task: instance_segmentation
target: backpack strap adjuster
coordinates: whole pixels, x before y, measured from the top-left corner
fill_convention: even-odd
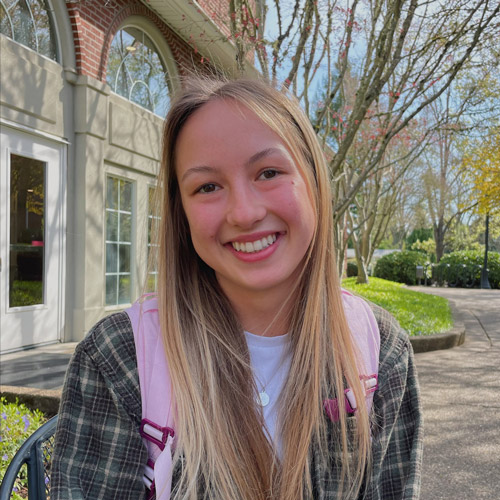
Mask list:
[[[325,399],[323,403],[324,409],[328,416],[333,422],[337,422],[340,418],[339,409],[337,398],[332,399]],[[364,381],[366,397],[378,389],[378,375],[374,374],[368,376],[364,375],[360,376],[360,380]],[[354,414],[357,409],[357,404],[353,392],[350,388],[344,389],[345,407],[346,414]]]
[[[141,436],[154,444],[159,447],[162,452],[165,447],[168,437],[170,436],[174,437],[175,433],[173,429],[169,427],[162,427],[148,419],[144,418],[141,422],[140,431],[139,431]]]

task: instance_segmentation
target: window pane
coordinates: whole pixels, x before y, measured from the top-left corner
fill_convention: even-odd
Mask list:
[[[125,181],[120,181],[120,210],[125,211],[132,212],[132,183]]]
[[[110,276],[106,276],[106,304],[113,305],[117,304],[118,276],[116,275],[112,275]]]
[[[118,241],[118,212],[106,211],[106,241]]]
[[[5,10],[2,4],[0,4],[0,33],[1,33],[8,37],[12,39],[14,38],[13,29],[12,22],[11,24],[11,19],[7,16],[7,12]]]
[[[130,276],[123,276],[119,275],[119,292],[118,303],[120,304],[131,303],[131,285]]]
[[[131,224],[132,220],[131,215],[121,213],[120,216],[120,235],[119,237],[121,242],[131,242]]]
[[[106,273],[114,273],[118,272],[118,245],[114,244],[106,243]]]
[[[113,91],[135,103],[163,117],[165,116],[169,103],[168,75],[164,64],[153,42],[142,30],[131,27],[125,27],[117,32],[111,44],[108,56],[108,63],[106,79]]]
[[[55,38],[52,22],[45,0],[3,0],[1,4],[0,13],[0,32],[19,43],[26,46],[51,59],[56,60],[56,55]]]
[[[11,162],[10,181],[11,190],[10,195],[10,230],[9,253],[9,307],[15,307],[29,306],[43,303],[44,272],[44,244],[45,236],[44,232],[45,210],[45,162],[12,154],[10,158]]]
[[[130,273],[130,252],[131,246],[129,245],[120,245],[119,248],[119,272],[122,273]]]
[[[118,210],[118,186],[120,180],[108,177],[107,182],[106,208],[109,208],[114,210]]]

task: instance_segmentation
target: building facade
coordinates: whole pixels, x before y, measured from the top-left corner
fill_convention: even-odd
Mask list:
[[[2,0],[0,4],[0,121],[1,125],[0,212],[0,283],[1,351],[5,352],[45,343],[80,340],[94,323],[105,315],[124,308],[138,297],[146,287],[153,288],[156,280],[154,266],[148,270],[148,255],[151,249],[151,227],[155,217],[152,202],[161,149],[162,122],[168,108],[170,96],[184,76],[193,72],[215,71],[235,72],[235,51],[227,36],[227,27],[220,21],[227,10],[228,0],[189,1],[185,0],[84,0],[73,2],[58,0]]]

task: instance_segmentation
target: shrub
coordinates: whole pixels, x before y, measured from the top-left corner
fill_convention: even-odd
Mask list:
[[[464,287],[478,286],[480,282],[481,271],[484,260],[484,251],[480,250],[463,250],[444,255],[435,269],[436,275],[444,281],[455,286]],[[496,252],[488,252],[488,277],[491,287],[496,289],[500,288],[500,253]]]
[[[347,260],[347,269],[346,271],[347,277],[356,277],[358,274],[358,267],[356,261],[349,260],[348,262]]]
[[[427,259],[424,253],[413,251],[403,251],[401,252],[394,252],[384,256],[379,259],[375,267],[374,276],[380,278],[391,281],[412,285],[416,285],[416,266],[425,264]]]
[[[16,403],[10,403],[3,397],[0,398],[1,408],[1,424],[2,434],[0,444],[0,480],[2,480],[8,465],[13,458],[15,454],[27,438],[47,420],[43,414],[38,410],[32,411],[22,404]],[[26,467],[23,466],[16,481],[12,495],[12,500],[19,500],[26,497],[27,485],[27,476]]]
[[[410,235],[406,238],[405,243],[409,249],[418,239],[422,242],[434,238],[433,233],[433,228],[420,228],[418,229],[414,229]]]

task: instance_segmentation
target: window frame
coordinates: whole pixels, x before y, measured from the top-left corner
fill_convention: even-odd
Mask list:
[[[51,0],[35,0],[43,3],[46,11],[48,23],[48,29],[49,29],[54,52],[54,57],[52,57],[39,51],[39,48],[36,23],[34,22],[31,5],[34,0],[25,0],[29,11],[33,20],[36,42],[36,48],[16,40],[9,14],[6,10],[6,6],[2,5],[9,19],[9,23],[11,27],[12,37],[4,33],[2,35],[14,42],[53,62],[61,64],[62,59],[60,39],[55,10],[54,9]]]
[[[136,199],[137,189],[137,179],[131,178],[117,174],[112,171],[106,171],[104,181],[103,228],[103,303],[106,310],[122,309],[133,302],[135,287],[136,263],[135,255],[136,251],[136,229],[137,207]],[[126,242],[119,240],[119,227],[120,219],[118,219],[117,231],[118,235],[116,241],[108,240],[108,223],[107,216],[108,212],[114,211],[114,209],[108,209],[108,182],[111,178],[120,182],[128,182],[131,186],[131,211],[120,210],[120,206],[118,203],[117,214],[124,213],[130,214],[130,250],[129,254],[130,264],[128,272],[120,272],[120,262],[119,258],[120,246]],[[128,275],[130,279],[130,296],[128,302],[119,302],[119,285],[120,275]],[[108,244],[115,244],[118,246],[117,253],[117,272],[108,272],[107,268],[108,256]],[[107,303],[107,276],[117,276],[116,303]]]
[[[159,29],[146,18],[139,16],[130,16],[119,25],[114,33],[109,45],[106,63],[106,83],[110,88],[110,92],[147,111],[162,119],[166,117],[157,114],[153,111],[144,107],[124,96],[115,92],[111,86],[107,81],[107,75],[109,63],[109,53],[112,43],[119,31],[128,28],[133,28],[141,31],[148,36],[156,49],[159,56],[166,70],[167,76],[167,87],[169,91],[169,98],[173,95],[175,91],[179,86],[179,73],[178,68],[171,50],[164,36]]]

